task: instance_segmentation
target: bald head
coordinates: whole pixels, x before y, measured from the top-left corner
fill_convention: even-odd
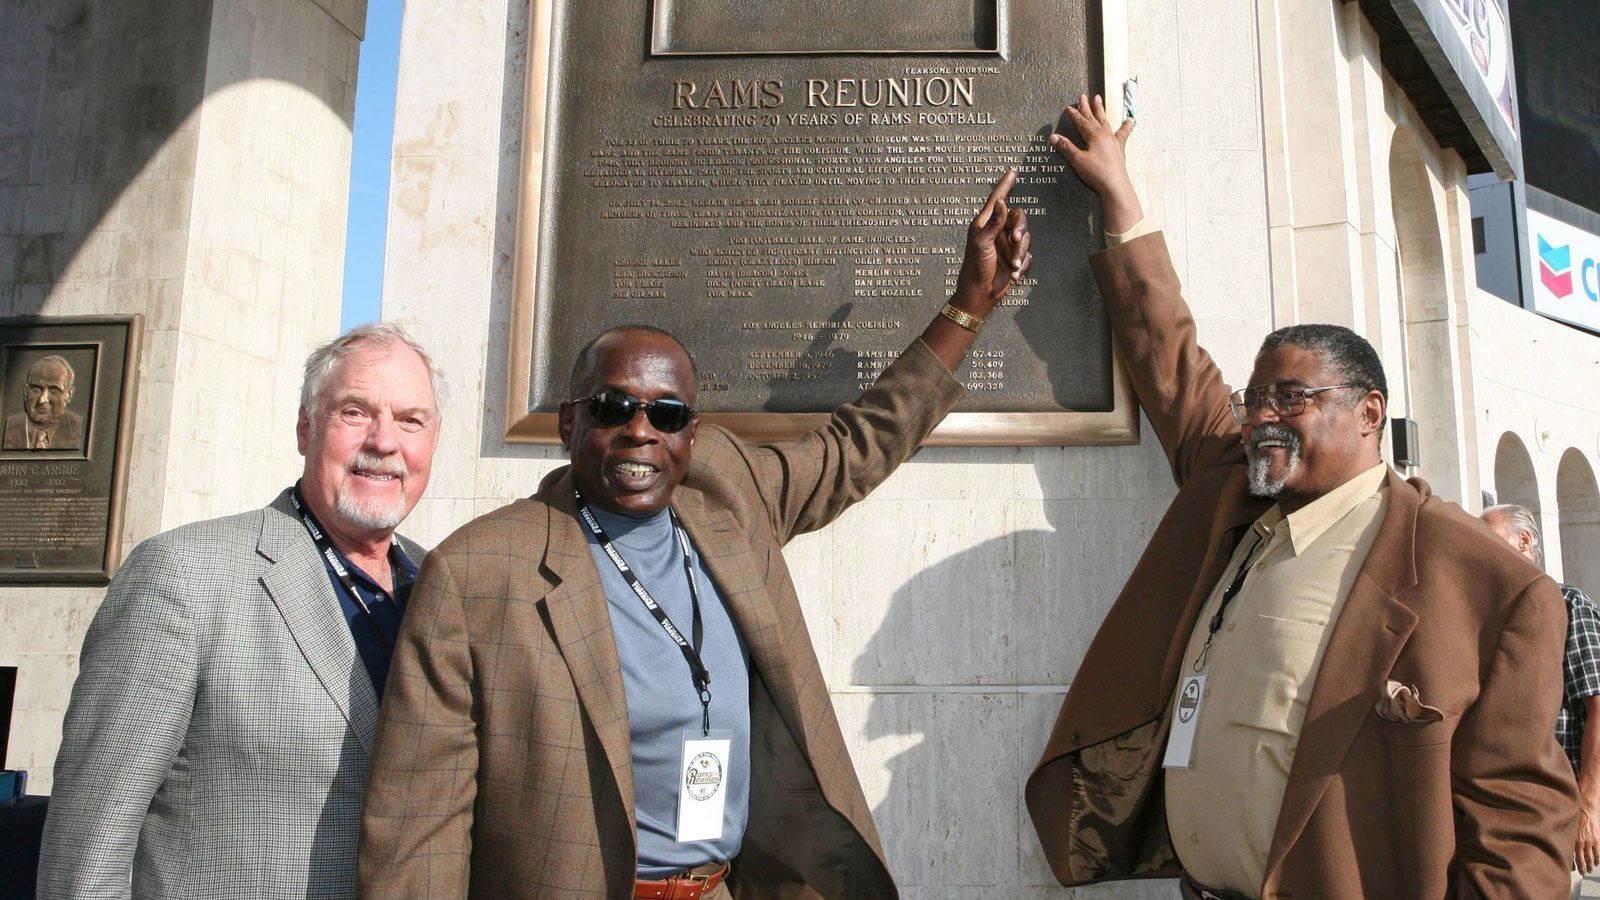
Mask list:
[[[603,373],[609,367],[631,356],[643,355],[658,356],[684,366],[688,375],[686,387],[688,394],[681,399],[693,404],[696,371],[693,359],[681,342],[668,331],[650,325],[632,324],[608,329],[591,340],[577,355],[570,374],[569,397],[575,398],[587,396],[605,384]]]
[[[52,429],[71,401],[75,384],[75,373],[66,359],[57,355],[49,355],[38,360],[29,368],[25,378],[25,411],[33,425],[42,429]]]

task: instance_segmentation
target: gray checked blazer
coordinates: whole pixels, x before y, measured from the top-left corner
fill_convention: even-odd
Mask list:
[[[139,544],[113,580],[85,638],[56,765],[38,880],[40,898],[354,898],[355,858],[379,702],[316,548],[296,516],[287,489],[264,509],[180,527]],[[413,542],[397,537],[410,559],[420,563],[424,551]]]

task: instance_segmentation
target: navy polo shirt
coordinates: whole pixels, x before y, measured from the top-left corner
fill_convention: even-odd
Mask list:
[[[370,612],[364,612],[342,583],[331,562],[323,555],[322,560],[361,659],[372,681],[376,694],[381,700],[402,616],[418,571],[396,542],[392,542],[389,556],[392,584],[386,589],[378,586],[365,572],[355,565],[330,541],[329,545],[350,577],[353,585]],[[326,534],[321,524],[305,507],[305,514]],[[384,635],[382,641],[378,636],[379,630]]]
[[[340,582],[331,564],[324,558],[325,570],[329,576],[362,661],[370,676],[377,696],[382,698],[391,659],[391,648],[395,645],[405,605],[417,575],[417,568],[406,556],[397,543],[392,543],[389,557],[392,573],[392,584],[388,590],[381,589],[359,568],[355,566],[335,546],[334,551],[350,576],[353,584],[370,611],[371,623],[367,622],[368,614],[362,610]],[[387,643],[387,647],[379,640],[373,628],[374,624],[381,630]]]

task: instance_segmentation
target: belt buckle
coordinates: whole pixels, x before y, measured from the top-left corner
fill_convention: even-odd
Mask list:
[[[683,882],[692,885],[698,885],[704,890],[715,873],[712,875],[690,874],[686,873],[677,877]]]

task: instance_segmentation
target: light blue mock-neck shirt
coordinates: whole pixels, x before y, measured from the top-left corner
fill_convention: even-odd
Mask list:
[[[604,588],[623,675],[630,729],[638,850],[637,877],[655,880],[705,863],[729,861],[739,853],[748,818],[750,779],[749,651],[698,552],[690,545],[703,622],[702,662],[711,676],[711,728],[732,738],[722,839],[678,844],[675,837],[683,736],[701,736],[702,708],[689,668],[681,651],[625,581],[590,529],[583,525]],[[638,520],[589,507],[623,559],[686,639],[692,640],[693,611],[682,551],[668,511]]]

